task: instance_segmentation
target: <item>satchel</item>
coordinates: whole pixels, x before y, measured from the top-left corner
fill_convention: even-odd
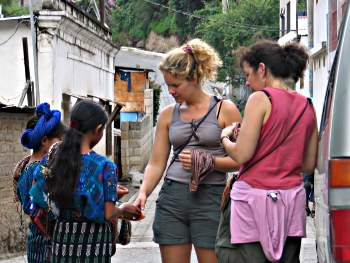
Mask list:
[[[52,218],[52,213],[50,217],[51,209],[51,202],[50,195],[48,192],[48,198],[47,202],[48,206],[48,210],[38,207],[34,210],[30,216],[31,220],[36,226],[40,232],[44,235],[47,240],[49,240],[52,238],[56,221]],[[53,160],[56,153],[59,145],[60,143],[58,142],[54,144],[53,144],[49,150],[48,154],[47,163],[41,167],[43,175],[45,179],[46,180],[50,173],[50,168],[48,168],[50,164]]]
[[[123,219],[120,220],[120,229],[118,226],[119,224],[118,219],[115,218],[110,221],[111,232],[112,234],[112,255],[114,255],[116,251],[116,244],[126,245],[130,243],[131,237],[132,226],[130,221]]]

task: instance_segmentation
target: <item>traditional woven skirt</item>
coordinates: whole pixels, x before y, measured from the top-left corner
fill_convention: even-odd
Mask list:
[[[38,229],[35,224],[31,223],[29,223],[28,234],[27,251],[27,255],[28,263],[44,263],[48,262],[45,258],[45,250],[48,246],[49,241],[46,240],[46,239],[41,233]]]
[[[54,263],[58,262],[101,263],[107,263],[111,262],[112,250],[112,236],[109,224],[101,224],[90,222],[75,222],[57,221],[54,231],[51,252],[51,262]]]

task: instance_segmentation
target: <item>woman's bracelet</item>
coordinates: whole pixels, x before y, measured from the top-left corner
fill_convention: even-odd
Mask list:
[[[226,135],[224,137],[223,135],[220,139],[220,142],[223,146],[223,140],[226,138],[230,140],[230,137]]]

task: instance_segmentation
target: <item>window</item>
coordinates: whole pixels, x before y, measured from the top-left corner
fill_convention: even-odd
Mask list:
[[[285,35],[285,9],[283,8],[282,7],[280,11],[280,15],[281,21],[280,21],[281,23],[281,36]]]
[[[338,54],[339,52],[337,51],[333,62],[328,82],[323,109],[321,122],[320,129],[320,135],[322,134],[324,130],[328,123],[331,109],[331,105],[333,100],[333,94],[336,69],[336,67],[338,59]]]

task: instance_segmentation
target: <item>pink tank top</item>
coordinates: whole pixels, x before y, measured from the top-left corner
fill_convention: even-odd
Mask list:
[[[254,188],[269,189],[289,189],[300,185],[303,180],[301,172],[304,156],[309,141],[316,124],[316,119],[314,109],[310,103],[304,112],[303,111],[307,102],[307,98],[295,92],[291,93],[285,90],[274,88],[265,88],[264,91],[269,94],[272,107],[269,118],[262,128],[256,151],[252,159],[243,165],[240,171],[243,171],[238,180],[242,180]],[[289,132],[288,136],[280,146],[267,156],[253,165],[246,171],[244,171],[252,163],[254,163],[281,142]],[[303,114],[291,132],[291,125]]]

